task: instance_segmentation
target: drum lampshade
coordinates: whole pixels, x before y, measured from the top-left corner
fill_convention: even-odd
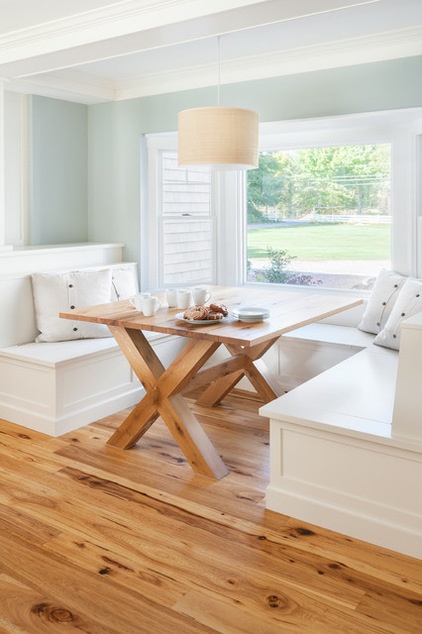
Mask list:
[[[180,166],[201,165],[216,170],[244,170],[256,168],[258,164],[259,118],[257,113],[247,109],[231,107],[216,106],[189,109],[180,112],[178,116],[178,157]]]

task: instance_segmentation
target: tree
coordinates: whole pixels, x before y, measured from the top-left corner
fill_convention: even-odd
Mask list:
[[[374,210],[383,213],[388,209],[388,187],[390,171],[390,150],[388,145],[366,145],[362,146],[349,146],[314,148],[266,153],[261,154],[259,168],[248,173],[248,222],[266,218],[271,214],[283,217],[302,217],[316,210],[326,210],[332,213],[334,209],[341,213],[353,211],[360,213]]]
[[[256,222],[258,218],[262,221],[268,217],[263,214],[279,209],[280,202],[280,193],[283,188],[283,178],[281,172],[283,168],[283,164],[277,153],[262,153],[260,156],[258,169],[249,171],[247,180],[248,200],[247,210],[248,216],[248,222]]]

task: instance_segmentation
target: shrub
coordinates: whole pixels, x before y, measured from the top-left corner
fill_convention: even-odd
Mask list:
[[[271,247],[267,247],[267,251],[270,261],[270,267],[265,272],[266,281],[270,283],[279,283],[299,285],[316,285],[321,283],[321,280],[316,280],[310,275],[287,270],[289,265],[296,256],[290,255],[287,250],[279,249],[275,249]]]

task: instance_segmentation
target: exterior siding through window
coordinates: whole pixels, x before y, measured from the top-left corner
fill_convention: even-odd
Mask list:
[[[161,212],[160,217],[162,256],[162,286],[188,284],[211,283],[213,276],[213,221],[211,209],[211,174],[207,171],[197,167],[179,168],[176,151],[162,151],[162,163]]]

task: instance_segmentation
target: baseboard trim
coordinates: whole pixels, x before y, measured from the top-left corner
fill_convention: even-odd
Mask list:
[[[269,485],[266,490],[266,508],[314,525],[341,533],[347,536],[354,538],[416,558],[420,559],[422,552],[422,530],[412,529],[407,525],[390,522],[386,518],[366,515],[348,506],[342,507],[338,505],[329,504],[307,496]]]

